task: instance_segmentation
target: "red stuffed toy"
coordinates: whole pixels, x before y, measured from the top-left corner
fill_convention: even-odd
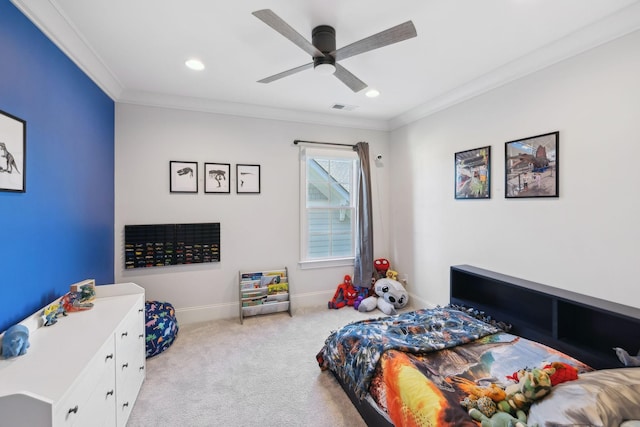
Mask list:
[[[568,364],[560,362],[554,362],[544,366],[543,369],[554,368],[555,372],[550,375],[551,384],[554,386],[561,383],[578,379],[578,372],[576,368]]]
[[[380,258],[375,260],[374,261],[374,267],[376,271],[376,275],[375,280],[381,279],[386,277],[387,270],[389,270],[390,266],[388,259]]]
[[[346,305],[353,306],[358,296],[358,290],[353,286],[351,276],[346,274],[344,277],[344,282],[338,285],[337,289],[332,300],[328,302],[328,308],[333,309],[338,309],[343,307]]]

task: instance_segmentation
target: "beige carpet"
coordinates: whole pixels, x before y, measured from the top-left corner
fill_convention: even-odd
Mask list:
[[[177,339],[169,349],[147,361],[147,375],[128,423],[128,427],[175,426],[189,427],[202,426],[264,426],[357,427],[366,425],[331,373],[320,371],[315,358],[330,332],[351,321],[384,315],[378,309],[363,314],[350,307],[339,309],[315,308],[294,311],[293,318],[286,313],[246,318],[243,325],[236,319],[224,320],[181,326]]]

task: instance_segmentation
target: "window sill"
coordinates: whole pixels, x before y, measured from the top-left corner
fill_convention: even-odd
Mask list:
[[[354,266],[354,260],[353,256],[348,258],[330,259],[321,260],[299,261],[298,265],[300,269],[304,270],[308,269],[329,268],[333,267]]]

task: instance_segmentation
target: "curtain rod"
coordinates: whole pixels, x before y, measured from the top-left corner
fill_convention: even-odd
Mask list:
[[[354,148],[356,146],[354,145],[337,143],[327,142],[310,141],[302,140],[295,140],[292,142],[296,145],[300,143],[320,144],[324,145],[328,145],[341,146]]]

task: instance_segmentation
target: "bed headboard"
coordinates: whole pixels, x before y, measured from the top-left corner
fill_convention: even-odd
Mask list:
[[[450,267],[450,302],[478,309],[497,320],[501,320],[512,324],[511,333],[548,345],[580,360],[597,369],[622,367],[612,347],[622,347],[635,356],[640,346],[640,309],[599,299],[514,277],[467,265],[458,265]]]

